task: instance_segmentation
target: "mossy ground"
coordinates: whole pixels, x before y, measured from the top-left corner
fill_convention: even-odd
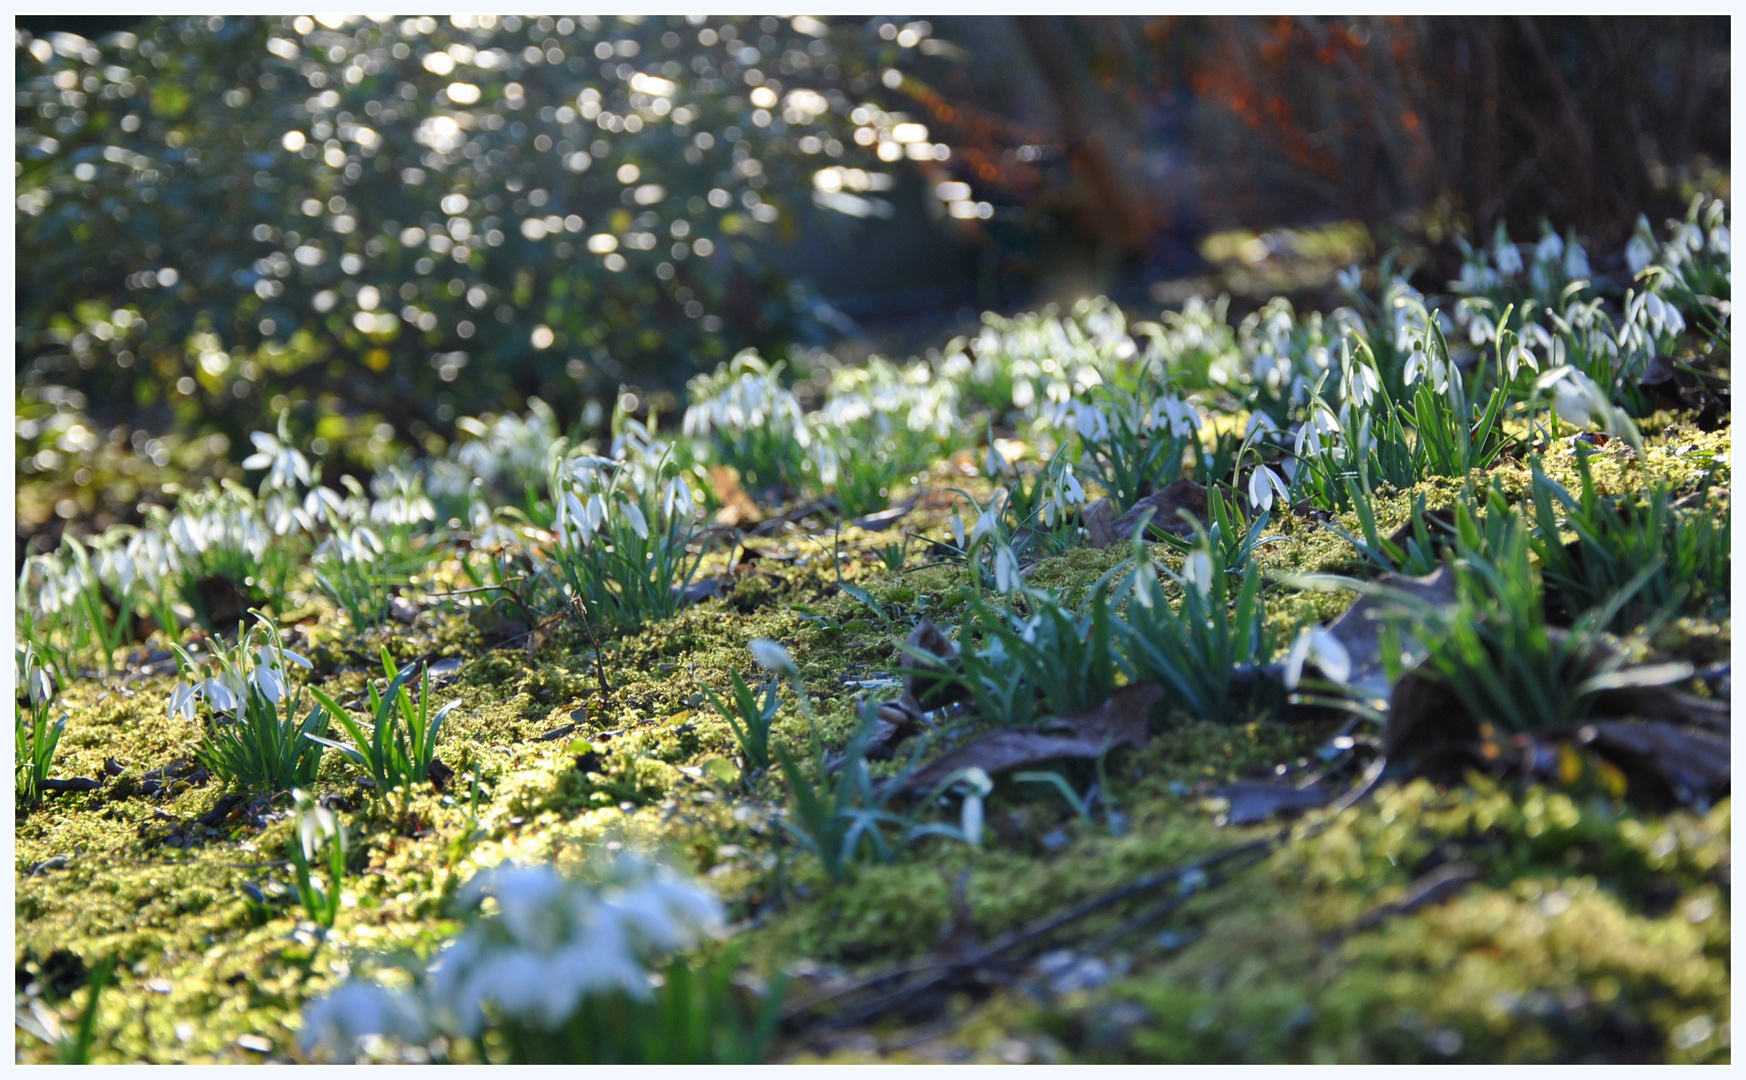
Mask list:
[[[319,948],[288,889],[286,797],[257,823],[195,824],[224,794],[216,781],[142,794],[141,775],[193,754],[199,727],[166,714],[170,677],[80,682],[61,698],[69,719],[56,774],[99,777],[108,758],[126,769],[97,793],[55,796],[16,819],[16,948],[20,1005],[39,1025],[71,1028],[86,998],[81,971],[112,955],[121,963],[98,1017],[94,1060],[177,1062],[293,1059],[300,1005],[385,952],[430,953],[451,930],[444,902],[474,871],[506,859],[577,861],[600,843],[655,847],[692,866],[730,903],[752,962],[766,972],[801,961],[849,972],[923,954],[953,922],[959,882],[972,933],[985,941],[1096,894],[1279,827],[1219,828],[1209,789],[1311,756],[1338,723],[1182,724],[1110,759],[1108,799],[1128,817],[1125,832],[1078,821],[1057,796],[1002,781],[990,802],[988,838],[980,849],[936,838],[835,885],[781,837],[779,782],[742,783],[734,740],[703,694],[751,667],[747,642],[772,637],[790,648],[817,709],[819,738],[838,747],[854,727],[856,694],[896,674],[902,638],[920,616],[950,624],[961,568],[929,566],[918,542],[897,574],[876,553],[900,534],[801,529],[764,540],[730,593],[630,634],[605,634],[598,655],[580,630],[564,628],[537,650],[486,647],[477,615],[432,609],[415,626],[355,636],[332,610],[307,621],[309,650],[342,700],[378,672],[356,665],[359,651],[465,659],[442,699],[460,698],[438,752],[457,772],[445,795],[421,793],[401,826],[368,812],[368,797],[336,754],[325,757],[318,788],[350,800],[351,857],[339,925]],[[1167,920],[1098,957],[1109,977],[1057,993],[1034,979],[951,1002],[937,1023],[901,1023],[785,1043],[780,1053],[801,1059],[1194,1061],[1729,1060],[1729,806],[1661,814],[1600,796],[1484,782],[1441,790],[1419,781],[1392,785],[1331,819],[1312,813],[1268,859],[1190,898]],[[1665,416],[1646,426],[1649,470],[1688,488],[1718,469],[1712,506],[1725,507],[1730,438]],[[1354,552],[1329,530],[1288,515],[1259,557],[1269,571],[1359,572]],[[1731,629],[1725,612],[1670,622],[1639,650],[1703,663],[1726,658]],[[1365,923],[1430,867],[1458,859],[1477,866],[1478,879],[1454,898]],[[1352,595],[1270,588],[1268,612],[1281,641],[1305,621],[1335,617]],[[1124,552],[1075,550],[1035,566],[1032,584],[1082,590]],[[1604,490],[1640,484],[1638,468],[1602,453],[1594,471]],[[900,526],[924,536],[945,536],[948,509],[920,507]],[[1414,492],[1380,492],[1378,523],[1389,530],[1406,518]],[[790,746],[811,746],[810,727],[790,702],[774,729]],[[1492,472],[1514,501],[1527,492],[1528,468],[1508,459]],[[1548,472],[1569,486],[1577,481],[1567,446],[1547,452]],[[20,1030],[18,1060],[52,1061],[54,1048]],[[1458,485],[1442,480],[1418,488],[1432,507],[1447,504]],[[885,617],[836,588],[839,573],[876,599]],[[963,484],[942,466],[926,485]]]

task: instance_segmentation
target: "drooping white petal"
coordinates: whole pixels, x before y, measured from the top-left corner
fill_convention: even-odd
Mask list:
[[[795,670],[795,666],[791,656],[785,647],[773,640],[765,638],[756,638],[748,643],[748,649],[755,661],[765,669],[775,672],[786,672]]]

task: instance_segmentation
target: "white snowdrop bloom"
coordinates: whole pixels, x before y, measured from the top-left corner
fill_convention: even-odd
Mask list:
[[[1355,264],[1336,273],[1336,285],[1343,293],[1354,294],[1360,292],[1362,277],[1360,267]]]
[[[1343,350],[1342,361],[1346,399],[1359,408],[1368,408],[1379,392],[1381,387],[1379,376],[1374,369],[1360,360],[1354,359],[1348,347]]]
[[[1276,494],[1281,498],[1289,501],[1289,489],[1273,470],[1265,466],[1257,466],[1251,474],[1248,489],[1248,493],[1252,508],[1264,511],[1270,511]]]
[[[579,483],[587,483],[594,479],[599,473],[616,467],[618,463],[614,459],[593,455],[582,455],[571,459],[567,464],[566,468],[571,479]]]
[[[1448,384],[1448,374],[1444,363],[1441,358],[1433,358],[1428,351],[1421,347],[1415,349],[1408,358],[1403,374],[1404,382],[1408,385],[1414,385],[1422,379],[1428,380],[1439,393],[1446,391]]]
[[[1284,675],[1284,684],[1289,689],[1296,689],[1300,682],[1305,664],[1312,660],[1324,676],[1332,682],[1345,683],[1350,678],[1351,662],[1349,653],[1340,640],[1321,626],[1308,626],[1301,630],[1287,656]]]
[[[637,876],[626,886],[609,885],[601,890],[595,916],[601,926],[607,925],[608,914],[627,931],[627,936],[639,951],[671,952],[695,948],[707,937],[721,931],[725,925],[723,907],[715,896],[667,872],[645,867],[636,871]]]
[[[1652,231],[1646,218],[1639,215],[1635,232],[1626,245],[1624,255],[1627,267],[1633,276],[1645,269],[1654,260],[1656,249]]]
[[[1515,243],[1504,241],[1495,247],[1493,253],[1497,273],[1505,278],[1512,278],[1521,273],[1524,266],[1520,250]]]
[[[1520,369],[1524,367],[1538,371],[1538,361],[1533,352],[1518,337],[1511,345],[1510,349],[1505,352],[1505,365],[1508,378],[1512,380],[1516,377]]]
[[[983,471],[985,476],[992,478],[1010,476],[1012,471],[1011,465],[999,451],[994,442],[990,441],[983,463]]]
[[[1702,249],[1704,242],[1704,237],[1700,228],[1692,222],[1681,222],[1673,226],[1672,233],[1667,247],[1677,250],[1683,258]]]
[[[1485,314],[1476,312],[1471,316],[1468,326],[1468,333],[1469,341],[1475,345],[1482,345],[1493,340],[1496,335],[1496,326],[1493,320]]]
[[[1085,499],[1084,489],[1069,465],[1063,469],[1061,480],[1061,489],[1060,498],[1063,503],[1071,505],[1084,503]]]
[[[119,593],[124,594],[131,590],[137,575],[137,567],[134,560],[126,549],[112,543],[100,552],[98,562],[98,573],[99,579],[113,586]]]
[[[1709,248],[1711,252],[1726,258],[1731,256],[1731,238],[1729,228],[1724,225],[1718,225],[1710,230],[1709,237]]]
[[[693,512],[694,506],[693,493],[684,478],[675,476],[671,479],[666,487],[663,498],[663,515],[669,518],[676,516],[687,519]]]
[[[1501,277],[1497,271],[1480,263],[1471,261],[1463,263],[1459,278],[1450,285],[1453,292],[1473,294],[1483,293],[1501,284]]]
[[[340,837],[338,819],[332,810],[315,802],[306,791],[295,789],[293,795],[300,845],[306,859],[314,860],[322,837]]]
[[[968,544],[973,548],[979,545],[981,541],[993,534],[998,523],[999,515],[992,502],[987,511],[980,513],[972,529]]]
[[[1100,442],[1109,439],[1110,429],[1108,419],[1104,412],[1097,406],[1075,401],[1075,429],[1082,439],[1089,442]]]
[[[629,522],[634,532],[642,539],[647,539],[649,535],[649,528],[644,515],[634,502],[627,497],[621,497],[620,506],[623,513]]]
[[[1662,306],[1663,327],[1665,335],[1677,338],[1685,332],[1686,324],[1683,315],[1677,306],[1670,302],[1664,302]]]
[[[485,1023],[486,1007],[501,1017],[549,1029],[562,1025],[588,993],[620,991],[645,1000],[651,991],[647,964],[675,950],[689,948],[723,929],[724,919],[720,902],[705,890],[633,855],[620,856],[607,882],[596,889],[561,877],[551,868],[502,866],[480,873],[462,889],[457,899],[462,909],[476,908],[485,895],[497,899],[498,914],[477,919],[434,960],[429,984],[434,1005],[464,1034],[475,1035]]]
[[[204,522],[192,518],[184,514],[178,514],[172,519],[169,529],[171,538],[183,552],[193,555],[203,554],[208,545],[208,537]]]
[[[1266,434],[1276,433],[1280,430],[1278,424],[1264,411],[1257,410],[1250,413],[1245,427],[1244,438],[1247,439],[1259,432]]]
[[[240,686],[233,686],[229,679],[221,677],[208,677],[198,684],[199,696],[217,710],[230,711],[237,709],[242,699]]]
[[[15,655],[18,671],[19,685],[25,688],[31,702],[36,705],[40,705],[52,698],[54,690],[53,680],[45,669],[39,664],[37,654],[32,647],[22,644],[16,647]]]
[[[1004,594],[1014,592],[1022,586],[1023,580],[1016,557],[1009,546],[1001,545],[997,548],[994,566],[995,585],[998,591]]]
[[[754,659],[761,667],[773,672],[791,672],[796,669],[791,656],[786,648],[776,641],[765,638],[756,638],[748,643],[748,649]]]
[[[1588,255],[1582,245],[1573,242],[1567,245],[1563,261],[1564,276],[1572,281],[1588,279],[1593,275]]]
[[[270,702],[276,704],[284,697],[287,688],[281,671],[276,667],[263,663],[255,666],[250,675],[250,680],[256,689]]]
[[[1560,366],[1542,375],[1536,382],[1537,389],[1551,388],[1553,392],[1553,406],[1561,420],[1585,428],[1593,424],[1597,417],[1604,416],[1610,412],[1610,404],[1592,379],[1574,367]]]
[[[315,522],[297,501],[284,497],[284,493],[275,491],[265,501],[261,510],[269,530],[276,536],[285,537],[300,531],[311,533],[315,532]]]
[[[1146,427],[1150,429],[1161,426],[1166,428],[1172,437],[1181,438],[1197,434],[1204,421],[1196,408],[1185,400],[1174,396],[1163,396],[1154,401],[1148,414]]]
[[[172,718],[178,715],[189,721],[194,720],[198,687],[178,680],[170,695],[169,714]]]
[[[241,464],[244,469],[269,469],[268,486],[277,489],[291,489],[295,480],[308,485],[312,482],[309,462],[301,452],[271,434],[264,432],[254,432],[249,436],[258,451],[244,459]]]
[[[1563,258],[1565,249],[1564,240],[1548,227],[1535,247],[1535,262],[1540,263],[1557,263]]]
[[[950,524],[955,546],[961,551],[966,549],[966,537],[964,523],[960,512],[954,509]]]
[[[1200,548],[1189,553],[1184,559],[1183,578],[1185,583],[1193,586],[1203,597],[1209,595],[1213,580],[1214,571],[1210,555],[1206,549]]]
[[[361,1043],[372,1036],[388,1037],[406,1044],[422,1044],[429,1036],[429,1026],[420,1003],[413,995],[354,979],[305,1007],[299,1043],[305,1055],[341,1062],[352,1062],[358,1057]]]
[[[1668,307],[1659,296],[1651,292],[1647,292],[1642,296],[1641,306],[1648,319],[1649,325],[1658,333],[1667,321],[1666,311]]]

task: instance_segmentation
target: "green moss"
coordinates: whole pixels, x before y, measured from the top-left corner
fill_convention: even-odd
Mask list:
[[[203,827],[222,790],[186,776],[148,797],[145,774],[192,757],[200,727],[167,714],[171,678],[77,683],[60,700],[70,719],[55,774],[99,776],[112,757],[123,771],[94,794],[53,796],[17,821],[15,962],[62,1024],[72,1024],[84,995],[50,977],[73,957],[123,959],[98,1021],[97,1060],[259,1061],[237,1038],[256,1035],[291,1057],[300,1006],[385,949],[430,953],[450,930],[444,903],[471,873],[506,859],[575,861],[602,843],[655,847],[697,868],[743,921],[749,958],[765,972],[807,958],[856,970],[923,955],[953,920],[960,879],[972,934],[984,942],[1135,879],[1273,830],[1217,828],[1211,788],[1314,758],[1341,722],[1177,725],[1107,760],[1105,802],[1125,815],[1125,832],[1079,820],[1053,792],[1002,779],[989,800],[982,848],[930,838],[890,865],[857,865],[845,882],[830,884],[774,819],[786,800],[778,779],[737,777],[737,745],[704,693],[726,691],[730,670],[755,674],[747,643],[771,637],[790,649],[818,711],[816,728],[786,699],[774,732],[791,746],[839,748],[854,727],[859,694],[894,695],[903,637],[920,617],[953,625],[969,575],[912,547],[903,573],[888,571],[875,551],[898,536],[849,528],[811,540],[796,532],[756,541],[730,592],[628,635],[558,627],[535,649],[486,647],[492,624],[475,606],[354,637],[321,601],[301,612],[326,689],[346,701],[379,673],[375,651],[465,660],[438,700],[459,699],[437,751],[458,773],[443,796],[423,791],[402,826],[372,816],[351,767],[327,754],[317,787],[351,801],[352,855],[338,927],[319,949],[286,888],[287,798]],[[948,1060],[1337,1061],[1653,1059],[1728,1060],[1728,809],[1656,816],[1558,793],[1476,782],[1466,788],[1390,787],[1227,882],[1193,897],[1172,917],[1110,950],[1113,981],[1057,999],[1017,991],[955,1003],[963,1028],[892,1056]],[[1647,471],[1690,490],[1711,473],[1723,508],[1730,438],[1668,415],[1648,424],[1645,465],[1597,454],[1594,475],[1606,490],[1636,490]],[[1257,558],[1269,575],[1360,572],[1358,555],[1326,525],[1282,512]],[[1632,646],[1650,658],[1727,659],[1730,621],[1681,616]],[[1436,862],[1473,862],[1480,878],[1458,897],[1351,931],[1365,914],[1397,900]],[[1031,582],[1076,600],[1130,550],[1073,550],[1032,567]],[[1304,623],[1337,617],[1353,594],[1299,590],[1268,584],[1269,623],[1282,643]],[[1378,528],[1397,528],[1419,493],[1431,507],[1451,505],[1461,484],[1443,480],[1377,495]],[[921,506],[901,526],[919,536],[946,537],[949,509]],[[1526,497],[1529,471],[1508,458],[1494,472],[1511,501]],[[1544,455],[1554,479],[1576,483],[1567,442]],[[1079,793],[1099,779],[1089,762],[1058,766]],[[54,1050],[21,1032],[18,1059],[47,1062]],[[1132,908],[1089,919],[1088,933],[1113,931]],[[839,580],[864,588],[884,615],[837,588]],[[718,552],[702,572],[726,569]]]

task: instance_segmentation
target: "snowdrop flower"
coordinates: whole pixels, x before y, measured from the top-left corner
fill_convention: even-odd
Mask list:
[[[1172,396],[1158,399],[1154,404],[1154,410],[1161,410],[1161,420],[1167,425],[1170,436],[1178,438],[1196,435],[1204,423],[1203,417],[1195,407],[1185,400]]]
[[[287,682],[280,664],[281,656],[306,669],[312,669],[312,663],[306,658],[289,650],[271,648],[263,645],[255,647],[258,661],[251,673],[251,680],[255,686],[270,702],[277,704],[283,697],[287,688]]]
[[[199,687],[178,681],[171,694],[169,709],[169,715],[173,718],[180,714],[186,721],[192,721],[195,716],[195,707]]]
[[[419,1001],[413,995],[373,984],[353,980],[305,1007],[299,1044],[306,1055],[340,1061],[354,1061],[359,1054],[360,1046],[372,1036],[392,1038],[406,1044],[422,1044],[429,1036],[429,1025]]]
[[[1271,511],[1275,494],[1289,502],[1289,489],[1274,471],[1265,466],[1257,466],[1251,474],[1248,489],[1248,493],[1252,508],[1263,511]]]
[[[1510,242],[1500,226],[1499,233],[1499,242],[1494,246],[1493,253],[1497,273],[1505,278],[1512,278],[1521,273],[1524,265],[1519,248],[1514,243]]]
[[[694,507],[694,497],[688,483],[681,477],[675,476],[667,484],[663,498],[663,515],[669,518],[678,517],[687,518],[692,514]]]
[[[567,1021],[585,994],[619,991],[644,1000],[651,994],[647,964],[665,954],[692,947],[723,929],[723,907],[713,895],[671,872],[628,855],[619,858],[607,883],[595,889],[560,877],[551,867],[500,866],[483,872],[462,888],[457,901],[464,908],[476,908],[486,894],[495,898],[500,912],[495,917],[476,917],[462,935],[436,957],[429,983],[434,1004],[463,1034],[476,1035],[485,1022],[485,1006],[508,1020],[550,1029]]]
[[[1639,215],[1635,232],[1626,245],[1624,255],[1627,267],[1633,276],[1645,269],[1654,259],[1656,246],[1653,237],[1653,233],[1645,216]]]
[[[1085,493],[1081,484],[1077,479],[1070,464],[1063,469],[1061,478],[1062,488],[1060,499],[1064,504],[1082,504],[1085,500]]]
[[[630,523],[633,530],[641,539],[647,539],[649,535],[649,530],[647,522],[641,510],[627,497],[621,497],[620,505],[623,513]]]
[[[1280,429],[1277,423],[1264,411],[1258,410],[1250,413],[1245,429],[1244,438],[1247,439],[1255,435],[1257,431],[1267,434],[1277,433]]]
[[[1709,248],[1711,252],[1725,258],[1731,257],[1731,238],[1729,228],[1725,225],[1717,225],[1710,230],[1709,237]]]
[[[37,664],[35,653],[26,647],[19,647],[19,658],[24,670],[21,682],[27,689],[28,696],[34,705],[40,705],[52,698],[54,690],[53,681],[47,671]]]
[[[337,817],[332,810],[315,802],[308,792],[296,788],[293,793],[300,843],[306,859],[313,860],[323,837],[335,837],[344,846],[344,834],[339,828]]]
[[[284,490],[291,489],[294,481],[300,481],[307,486],[312,483],[310,466],[304,455],[294,447],[271,434],[263,432],[252,432],[250,437],[258,451],[243,460],[241,465],[246,470],[270,469],[267,482],[269,487]],[[280,436],[285,434],[284,420],[281,416]]]
[[[1470,342],[1475,345],[1482,345],[1496,338],[1496,326],[1492,319],[1483,313],[1476,312],[1471,315],[1468,327],[1468,334]]]
[[[1564,276],[1572,281],[1588,279],[1592,276],[1590,262],[1585,249],[1573,241],[1566,246],[1563,263]]]
[[[277,668],[266,663],[261,663],[254,667],[250,675],[250,680],[256,689],[270,702],[276,705],[286,694],[286,686],[282,672]]]
[[[1501,278],[1497,271],[1477,261],[1468,261],[1463,263],[1460,275],[1457,281],[1451,283],[1451,290],[1458,293],[1475,294],[1485,292],[1501,284]]]
[[[1669,260],[1675,265],[1680,261],[1701,250],[1704,244],[1704,236],[1702,230],[1690,221],[1674,224],[1668,246],[1679,252],[1680,260]]]
[[[1557,263],[1564,257],[1565,245],[1563,239],[1547,225],[1543,225],[1543,235],[1535,248],[1535,262],[1544,264]]]
[[[955,546],[961,551],[966,550],[966,537],[963,519],[958,510],[954,509],[950,524]]]
[[[1428,379],[1439,393],[1447,391],[1448,375],[1447,367],[1440,357],[1434,358],[1424,346],[1423,341],[1415,342],[1414,349],[1407,361],[1403,375],[1404,382],[1408,385],[1413,385],[1422,379]]]
[[[999,515],[992,500],[990,506],[987,511],[980,513],[969,537],[969,543],[971,548],[978,546],[983,540],[993,534],[998,521]]]
[[[1288,654],[1285,665],[1284,684],[1289,689],[1296,689],[1300,682],[1306,662],[1313,660],[1316,666],[1329,681],[1343,684],[1349,679],[1351,671],[1350,655],[1338,638],[1320,626],[1309,626],[1302,629]]]
[[[211,705],[216,711],[231,711],[236,710],[242,700],[241,687],[227,677],[208,677],[200,682],[197,687],[200,697]]]
[[[1511,380],[1515,379],[1521,367],[1525,366],[1533,370],[1538,371],[1538,360],[1518,336],[1512,343],[1505,355],[1505,365],[1507,376]]]
[[[1536,382],[1536,389],[1553,389],[1553,406],[1561,420],[1582,428],[1590,427],[1598,417],[1604,417],[1611,413],[1610,403],[1593,380],[1574,367],[1560,366],[1541,376]]]
[[[204,522],[192,518],[185,514],[178,513],[171,521],[169,528],[170,537],[183,552],[193,555],[203,554],[208,545],[208,537]]]
[[[767,670],[774,672],[792,673],[797,670],[793,660],[787,649],[776,641],[765,638],[755,638],[748,643],[748,649],[756,663]]]
[[[995,443],[991,438],[983,463],[983,471],[985,476],[992,478],[1010,476],[1013,470],[1011,465],[998,449]]]
[[[1353,358],[1348,343],[1343,343],[1342,362],[1346,399],[1359,408],[1368,408],[1380,389],[1380,380],[1376,371],[1367,364]]]
[[[1102,410],[1095,406],[1075,401],[1075,427],[1082,440],[1089,442],[1100,442],[1108,439],[1110,432],[1108,419]]]
[[[1191,585],[1204,597],[1208,596],[1213,582],[1213,565],[1208,551],[1203,547],[1190,552],[1184,559],[1183,578],[1185,583]]]
[[[1341,291],[1351,295],[1360,292],[1362,278],[1360,269],[1358,265],[1353,265],[1336,273],[1336,284]]]
[[[982,767],[973,766],[965,770],[964,775],[953,788],[960,791],[963,797],[961,816],[961,832],[966,842],[973,846],[980,846],[984,820],[984,799],[993,789],[993,782]]]
[[[1003,544],[997,547],[994,568],[996,589],[1005,595],[1017,591],[1023,584],[1023,579],[1016,557],[1010,547]]]

